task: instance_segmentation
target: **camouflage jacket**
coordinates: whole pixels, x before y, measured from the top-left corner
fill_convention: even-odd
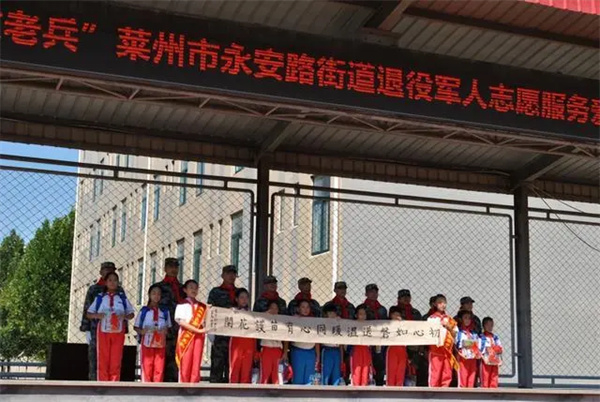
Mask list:
[[[272,299],[268,299],[264,294],[255,301],[253,311],[258,312],[267,312],[268,306]],[[279,314],[286,315],[287,313],[287,305],[285,300],[280,297],[276,299],[279,310]]]
[[[97,321],[99,320],[91,320],[87,318],[87,312],[92,303],[95,301],[96,297],[104,291],[104,285],[99,285],[97,282],[88,288],[84,302],[80,327],[80,331],[84,332],[93,331],[96,329]],[[118,287],[118,292],[124,292],[121,286]],[[127,326],[126,328],[126,334],[127,332]]]
[[[355,319],[355,307],[352,303],[348,303],[346,307],[345,312],[347,314],[343,314],[342,308],[340,304],[336,303],[336,299],[335,298],[323,305],[323,309],[325,309],[325,306],[332,305],[336,306],[337,313],[340,318],[347,319]]]
[[[423,320],[423,316],[421,314],[418,310],[411,306],[412,321],[413,320]],[[395,307],[396,307],[400,310],[400,314],[403,320],[408,320],[405,308],[400,305],[396,305]]]
[[[311,315],[314,317],[321,317],[321,307],[319,303],[315,300],[310,298],[309,302],[311,311]],[[300,300],[294,299],[292,300],[291,300],[288,306],[288,315],[297,315],[298,313],[298,307]]]
[[[228,291],[220,286],[218,287],[214,287],[210,292],[208,298],[207,303],[213,306],[225,308],[230,308],[234,307],[235,302],[231,300],[229,291]]]

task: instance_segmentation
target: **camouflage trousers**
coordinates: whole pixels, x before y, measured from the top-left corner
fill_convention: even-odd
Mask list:
[[[212,346],[211,353],[210,382],[213,383],[229,383],[229,337],[215,336]]]
[[[90,381],[97,381],[97,359],[96,336],[96,329],[92,328],[90,332],[90,340],[88,346],[88,361],[89,365],[88,372],[88,377]]]
[[[163,381],[166,382],[178,382],[178,368],[176,363],[175,354],[176,344],[177,338],[172,338],[168,337],[166,341],[165,358],[164,378]]]

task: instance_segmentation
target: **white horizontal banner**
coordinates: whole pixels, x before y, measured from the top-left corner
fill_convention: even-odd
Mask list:
[[[443,340],[440,336],[441,324],[424,321],[393,321],[387,320],[365,321],[360,322],[353,320],[274,315],[215,307],[210,306],[208,312],[205,325],[209,334],[228,336],[298,342],[355,345],[443,345]]]

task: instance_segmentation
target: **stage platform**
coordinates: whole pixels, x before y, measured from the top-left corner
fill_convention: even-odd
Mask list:
[[[527,389],[505,388],[493,390],[472,389],[468,390],[452,389],[366,387],[357,388],[353,387],[291,386],[267,386],[227,384],[206,384],[190,385],[165,383],[153,385],[138,383],[100,383],[61,381],[24,381],[2,380],[0,384],[1,401],[6,402],[44,401],[50,402],[109,401],[138,402],[161,401],[170,402],[188,400],[192,396],[194,401],[219,402],[239,401],[242,397],[244,402],[260,402],[267,398],[276,401],[302,400],[303,402],[322,401],[373,400],[386,401],[412,401],[433,400],[461,402],[472,401],[600,401],[600,390],[546,389]]]

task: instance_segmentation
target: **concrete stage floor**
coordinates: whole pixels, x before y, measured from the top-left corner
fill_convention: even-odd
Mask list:
[[[97,383],[70,381],[56,381],[34,380],[24,381],[14,380],[1,380],[0,385],[0,401],[5,402],[43,401],[48,402],[112,401],[148,402],[153,401],[189,401],[191,396],[194,401],[219,402],[242,402],[258,402],[268,398],[275,401],[301,400],[305,402],[320,401],[367,401],[411,401],[434,400],[459,402],[474,401],[600,401],[600,390],[548,389],[528,389],[502,388],[494,390],[470,389],[440,389],[418,388],[356,387],[290,386],[271,386],[227,384],[207,384],[203,383],[195,385],[162,383],[153,385],[138,383]]]

